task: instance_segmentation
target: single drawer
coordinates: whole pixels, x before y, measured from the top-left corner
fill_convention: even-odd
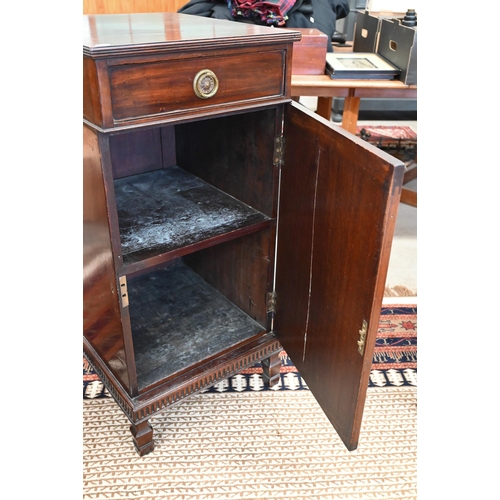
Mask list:
[[[286,58],[286,50],[267,50],[262,52],[254,51],[245,53],[234,51],[227,53],[219,51],[215,54],[203,57],[191,57],[112,65],[108,69],[113,124],[118,125],[143,121],[153,121],[173,115],[181,115],[205,108],[229,108],[246,102],[254,104],[259,101],[273,100],[284,97],[285,93],[284,71]]]

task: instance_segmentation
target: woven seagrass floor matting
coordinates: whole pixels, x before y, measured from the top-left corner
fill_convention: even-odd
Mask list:
[[[369,387],[358,450],[349,453],[309,391],[277,391],[230,393],[202,393],[191,397],[150,419],[155,432],[155,451],[142,458],[137,455],[132,443],[128,420],[111,398],[87,399],[83,401],[84,418],[83,499],[166,499],[170,500],[303,499],[416,499],[416,447],[417,435],[416,386]]]

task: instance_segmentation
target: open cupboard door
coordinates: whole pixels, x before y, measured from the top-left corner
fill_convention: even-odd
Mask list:
[[[276,277],[276,309],[274,323],[275,334],[348,449],[353,450],[357,447],[388,265],[404,170],[403,163],[293,102],[286,106],[284,125],[284,152],[281,170]]]

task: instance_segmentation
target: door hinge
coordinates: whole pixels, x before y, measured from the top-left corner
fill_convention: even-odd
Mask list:
[[[129,304],[126,275],[119,278],[120,289],[119,291],[121,303],[122,308],[126,308]]]
[[[283,135],[278,135],[280,136],[275,137],[274,145],[273,158],[273,164],[275,165],[279,165],[283,163],[283,154],[284,142]]]
[[[359,331],[359,335],[360,335],[359,339],[357,342],[358,348],[358,352],[362,355],[364,354],[365,344],[368,326],[366,320],[363,320],[362,327]]]
[[[275,313],[276,311],[276,292],[269,292],[271,293],[267,293],[267,298],[266,296],[267,302],[267,313]]]

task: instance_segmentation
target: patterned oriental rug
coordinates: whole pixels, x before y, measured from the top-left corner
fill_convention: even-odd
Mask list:
[[[155,451],[144,457],[138,457],[132,443],[128,420],[89,367],[84,364],[83,439],[83,500],[97,499],[192,500],[282,499],[293,500],[416,499],[416,450],[417,305],[384,305],[380,317],[378,334],[358,450],[348,452],[286,354],[282,356],[281,383],[270,390],[263,386],[259,365],[186,400],[151,419],[155,434]]]

